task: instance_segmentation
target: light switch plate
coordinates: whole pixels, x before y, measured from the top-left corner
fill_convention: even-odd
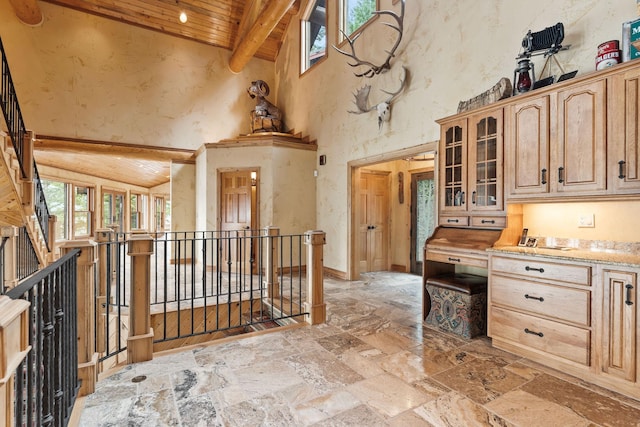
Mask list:
[[[595,225],[594,214],[580,214],[578,220],[578,227],[581,228],[591,228],[595,227]]]

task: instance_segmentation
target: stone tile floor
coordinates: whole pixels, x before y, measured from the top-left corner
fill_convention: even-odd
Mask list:
[[[154,357],[152,361],[127,366],[99,382],[95,393],[85,399],[79,425],[84,426],[640,426],[640,401],[630,399],[508,353],[492,348],[487,338],[466,340],[428,328],[421,323],[421,277],[405,274],[384,272],[363,275],[363,280],[351,282],[325,279],[328,323],[254,335]],[[138,376],[147,376],[142,382],[131,381]]]

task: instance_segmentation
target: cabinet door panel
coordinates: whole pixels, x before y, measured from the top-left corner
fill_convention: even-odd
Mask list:
[[[637,326],[636,322],[637,310],[637,275],[631,272],[607,270],[605,269],[602,275],[604,296],[603,317],[603,350],[602,371],[610,375],[632,381],[636,381],[636,338]]]
[[[469,130],[468,134],[469,142],[469,178],[468,191],[471,192],[469,210],[473,212],[499,212],[504,211],[503,178],[503,109],[496,110],[472,116],[469,120]]]
[[[558,92],[557,119],[557,163],[552,163],[551,179],[558,193],[566,193],[577,194],[584,193],[595,194],[604,193],[606,189],[606,80],[599,80],[590,83],[574,87]]]
[[[467,135],[466,120],[463,119],[446,125],[442,128],[439,157],[439,171],[440,212],[459,212],[467,210],[466,196],[467,188]]]
[[[508,122],[509,130],[509,137],[505,143],[505,171],[508,190],[508,198],[513,198],[548,193],[549,189],[549,96],[542,97],[514,104],[510,109],[510,118]]]
[[[624,193],[633,192],[637,193],[640,189],[640,152],[639,148],[640,128],[640,70],[634,69],[621,74],[612,76],[609,81],[611,88],[608,101],[608,134],[609,154],[608,161],[609,171],[610,193]]]

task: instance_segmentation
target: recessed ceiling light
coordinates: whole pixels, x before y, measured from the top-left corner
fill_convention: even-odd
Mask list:
[[[185,23],[187,22],[187,14],[183,11],[181,12],[180,13],[179,18],[180,22],[184,24]]]

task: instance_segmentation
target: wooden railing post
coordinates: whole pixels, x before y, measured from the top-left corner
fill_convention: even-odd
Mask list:
[[[34,167],[33,165],[34,159],[33,155],[34,135],[33,131],[27,131],[23,138],[23,149],[22,166],[24,169],[25,175],[21,180],[20,188],[21,190],[22,204],[30,215],[34,215],[34,203],[35,205],[34,196],[35,192],[33,179],[34,177]]]
[[[4,286],[5,290],[14,288],[18,282],[18,277],[16,255],[16,244],[19,228],[14,226],[4,226],[0,228],[0,240],[6,237],[8,237],[4,247]]]
[[[0,421],[0,426],[11,426],[15,425],[14,403],[15,399],[14,383],[16,370],[30,350],[29,341],[29,325],[28,312],[29,302],[21,299],[13,300],[6,296],[0,296]]]
[[[150,266],[151,262],[150,258],[153,253],[153,239],[148,235],[132,235],[128,241],[128,254],[131,258],[131,275],[129,333],[127,344],[127,364],[153,360],[153,331],[150,325],[150,291],[151,273]]]
[[[98,375],[98,354],[96,350],[94,317],[97,309],[95,294],[95,270],[97,262],[97,242],[86,240],[76,240],[66,242],[60,247],[61,257],[77,248],[82,249],[77,261],[77,322],[78,344],[78,377],[82,381],[78,396],[85,396],[94,393]]]
[[[307,323],[312,325],[324,323],[326,320],[326,305],[324,301],[323,270],[323,247],[326,242],[326,233],[322,231],[306,231],[304,241],[307,246],[307,300],[305,303],[305,310],[308,314],[305,319]]]
[[[269,226],[264,228],[264,233],[267,238],[266,249],[266,270],[265,274],[266,280],[264,287],[266,290],[267,297],[272,298],[276,298],[280,296],[280,291],[278,279],[278,254],[277,249],[278,237],[280,233],[280,229],[277,227]]]
[[[112,229],[98,229],[96,232],[96,240],[98,244],[98,271],[96,291],[96,308],[97,312],[96,321],[96,351],[103,354],[106,350],[106,322],[108,306],[107,295],[107,287],[112,285],[112,280],[113,276],[108,267],[113,265],[114,261],[112,256],[113,252],[107,243],[112,240]]]

